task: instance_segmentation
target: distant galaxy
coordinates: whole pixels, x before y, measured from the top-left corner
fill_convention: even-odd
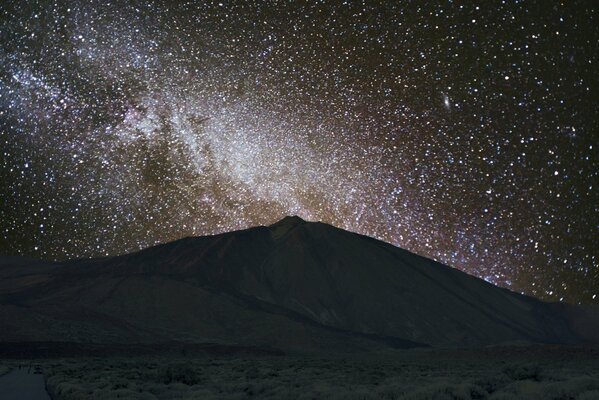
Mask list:
[[[599,92],[599,8],[596,1],[547,2],[543,1],[348,1],[340,2],[250,1],[33,1],[2,1],[0,13],[0,254],[59,260],[121,254],[187,236],[198,236],[270,224],[286,215],[297,215],[384,240],[507,288],[548,300],[581,303],[599,302]]]

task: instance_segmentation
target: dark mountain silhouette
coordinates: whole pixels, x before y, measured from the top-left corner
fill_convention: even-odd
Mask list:
[[[272,225],[212,236],[187,238],[118,257],[52,263],[14,258],[0,258],[0,342],[53,342],[141,344],[183,342],[276,348],[286,350],[315,350],[344,351],[392,347],[445,346],[463,347],[515,343],[585,343],[598,341],[599,319],[596,309],[563,304],[550,304],[503,289],[449,267],[377,240],[320,223],[307,222],[297,217],[287,217]]]

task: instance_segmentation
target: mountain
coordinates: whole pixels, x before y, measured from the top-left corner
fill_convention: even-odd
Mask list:
[[[277,223],[213,236],[186,238],[122,256],[55,263],[14,258],[0,258],[0,342],[57,342],[139,344],[178,342],[266,347],[287,350],[309,350],[346,351],[400,347],[461,347],[516,343],[599,343],[599,314],[596,309],[563,304],[550,304],[500,288],[452,268],[383,242],[317,222],[307,222],[297,217],[287,217]]]

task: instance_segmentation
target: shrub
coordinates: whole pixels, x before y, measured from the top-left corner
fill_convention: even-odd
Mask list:
[[[410,393],[403,397],[405,400],[481,400],[487,398],[487,392],[482,388],[476,385],[463,383],[461,384],[450,384],[445,382],[443,383],[435,383]]]
[[[194,385],[200,383],[200,376],[195,369],[187,364],[181,363],[169,364],[158,369],[157,374],[157,381],[167,384],[178,382],[188,385]]]
[[[503,368],[503,373],[511,379],[516,381],[525,380],[541,381],[542,371],[541,367],[537,364],[512,364]]]
[[[594,400],[599,399],[599,390],[595,390],[591,391],[588,391],[579,395],[577,398],[579,400]]]
[[[543,387],[542,395],[540,397],[544,399],[560,400],[571,399],[579,399],[583,393],[588,397],[588,393],[599,392],[599,380],[589,377],[576,377],[574,378],[559,382],[555,382]],[[599,399],[599,397],[594,397],[595,399]]]
[[[512,380],[505,374],[497,374],[479,379],[474,381],[474,384],[480,387],[488,393],[493,393],[497,391],[501,388],[508,384]]]

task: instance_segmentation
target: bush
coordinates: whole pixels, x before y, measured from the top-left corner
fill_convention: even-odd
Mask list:
[[[487,392],[482,388],[476,385],[462,383],[464,384],[434,383],[424,388],[420,389],[408,394],[403,398],[407,400],[482,400],[487,398]]]
[[[537,364],[513,364],[507,366],[503,368],[503,373],[509,377],[510,379],[518,381],[525,380],[541,381],[542,371],[541,367]]]
[[[474,381],[475,384],[483,389],[488,393],[493,393],[497,391],[512,381],[506,374],[496,374],[491,376]]]
[[[588,393],[597,392],[599,391],[599,380],[589,377],[575,377],[564,381],[552,383],[543,387],[541,398],[554,400],[575,399],[579,399],[583,393],[588,397]],[[599,397],[594,397],[595,399],[599,399]]]
[[[578,396],[578,400],[594,400],[599,399],[599,390],[593,390],[595,391],[590,391],[583,393],[582,394]]]
[[[162,383],[167,384],[178,382],[188,385],[194,385],[200,383],[200,376],[197,371],[190,366],[182,363],[176,364],[169,364],[158,369],[157,376],[157,380]]]

